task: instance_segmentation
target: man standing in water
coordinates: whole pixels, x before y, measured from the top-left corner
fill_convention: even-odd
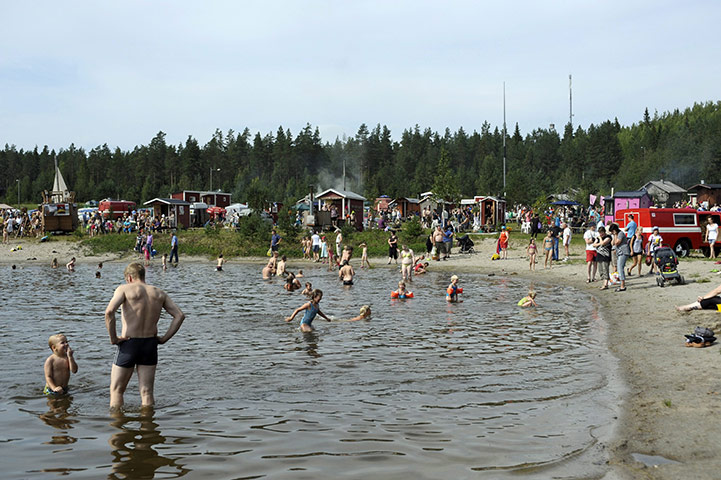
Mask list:
[[[123,406],[123,396],[134,369],[137,365],[138,384],[143,406],[152,406],[154,402],[153,388],[157,363],[157,345],[166,343],[179,329],[185,317],[183,313],[164,291],[145,283],[145,269],[141,263],[130,263],[124,272],[126,284],[120,285],[116,290],[105,311],[105,320],[111,344],[119,346],[111,371],[110,396],[110,408],[117,408]],[[158,336],[157,324],[163,309],[173,317],[169,328],[162,337]],[[122,328],[121,335],[117,337],[115,313],[122,306]]]

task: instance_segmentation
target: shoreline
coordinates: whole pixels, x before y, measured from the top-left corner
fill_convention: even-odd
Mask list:
[[[430,262],[431,270],[503,275],[511,275],[545,284],[563,284],[589,294],[599,302],[601,315],[608,328],[605,333],[608,351],[616,360],[618,379],[609,373],[609,382],[619,382],[619,404],[608,406],[619,414],[607,432],[603,430],[595,448],[607,459],[609,469],[604,478],[644,478],[675,479],[684,476],[697,479],[717,479],[721,461],[717,446],[721,440],[721,380],[715,374],[713,367],[720,358],[718,344],[700,349],[685,347],[683,335],[691,333],[696,325],[708,327],[721,334],[721,316],[714,311],[676,312],[674,305],[688,303],[721,283],[721,275],[710,270],[721,269],[712,260],[697,258],[680,260],[679,271],[686,279],[686,285],[657,286],[654,276],[635,274],[627,278],[627,292],[599,291],[600,281],[586,283],[585,253],[574,245],[570,262],[557,262],[551,270],[544,270],[541,258],[534,273],[529,271],[524,245],[511,239],[508,260],[490,261],[495,249],[495,238],[476,241],[476,255],[453,254],[449,261]],[[59,240],[42,243],[33,240],[21,239],[0,248],[0,265],[48,265],[56,256],[61,267],[75,255],[78,266],[101,262],[128,262],[141,258],[137,253],[90,255],[75,242]],[[266,263],[266,257],[228,258],[226,263]],[[184,256],[181,248],[180,262],[214,264],[214,259]],[[291,271],[314,263],[301,259],[290,259]],[[380,268],[385,267],[385,258],[375,258],[370,261]],[[20,244],[21,250],[9,251]],[[538,302],[543,303],[542,291]]]

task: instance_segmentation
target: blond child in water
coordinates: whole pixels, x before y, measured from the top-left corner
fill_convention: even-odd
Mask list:
[[[458,295],[462,290],[458,286],[459,279],[457,275],[452,275],[451,282],[448,287],[447,290],[446,300],[449,302],[454,302],[458,301]]]
[[[371,315],[371,309],[369,305],[363,305],[360,309],[359,315],[348,320],[349,321],[356,321],[369,319]]]
[[[44,366],[44,371],[46,383],[44,389],[44,395],[59,395],[67,393],[70,374],[78,372],[78,367],[73,355],[73,351],[69,346],[67,338],[61,334],[57,334],[49,337],[48,344],[53,353],[46,360]]]
[[[536,292],[532,290],[529,290],[528,295],[524,297],[518,302],[518,306],[524,307],[536,307],[537,305],[535,301],[536,296]]]

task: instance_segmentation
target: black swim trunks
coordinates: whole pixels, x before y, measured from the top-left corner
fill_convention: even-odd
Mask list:
[[[715,296],[713,297],[704,299],[700,301],[701,308],[704,309],[717,310],[721,304],[721,296]]]
[[[343,285],[353,285],[353,281],[351,280],[344,280],[343,283]]]
[[[158,341],[157,337],[149,337],[147,338],[132,338],[122,342],[117,345],[118,348],[115,359],[114,364],[120,367],[127,368],[132,368],[136,365],[157,365],[157,351]]]

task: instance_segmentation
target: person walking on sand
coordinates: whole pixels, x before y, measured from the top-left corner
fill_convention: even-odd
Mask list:
[[[130,263],[124,271],[125,284],[118,286],[105,311],[105,321],[111,344],[117,345],[117,351],[111,372],[110,387],[110,408],[121,408],[124,402],[123,395],[135,368],[137,372],[139,389],[143,406],[152,406],[154,402],[154,384],[157,362],[157,346],[164,344],[176,334],[185,319],[185,315],[164,291],[145,283],[145,267],[139,263]],[[166,332],[162,337],[158,336],[158,323],[162,309],[172,316],[172,320]],[[121,306],[121,335],[117,335],[115,314]]]
[[[537,247],[534,238],[530,238],[528,248],[527,246],[527,251],[529,258],[529,271],[535,271],[535,267],[537,251]]]
[[[175,258],[175,263],[177,266],[178,262],[178,239],[175,231],[173,231],[171,238],[171,250],[170,254],[169,263],[173,264],[173,258]]]
[[[718,227],[713,216],[708,217],[708,223],[706,227],[705,236],[705,241],[709,243],[710,256],[711,260],[716,258],[715,249],[715,244],[717,239],[718,233]]]

